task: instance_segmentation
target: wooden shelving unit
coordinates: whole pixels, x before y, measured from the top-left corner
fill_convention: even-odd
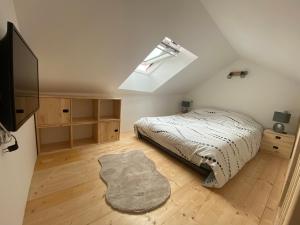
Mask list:
[[[121,99],[105,99],[84,97],[64,96],[40,96],[40,108],[37,114],[37,128],[39,149],[39,153],[47,153],[57,151],[64,149],[71,149],[75,147],[91,144],[99,144],[107,142],[119,140],[121,107]]]

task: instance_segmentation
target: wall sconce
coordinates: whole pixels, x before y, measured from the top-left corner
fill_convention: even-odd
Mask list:
[[[248,75],[248,71],[232,71],[234,72],[230,72],[227,76],[227,79],[230,79],[235,76],[240,76],[240,78],[245,78],[246,75]]]

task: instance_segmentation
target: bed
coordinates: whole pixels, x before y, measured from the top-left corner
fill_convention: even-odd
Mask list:
[[[162,149],[196,169],[205,175],[202,185],[209,187],[220,188],[240,171],[245,164],[256,155],[259,149],[263,128],[260,124],[253,119],[245,115],[231,111],[215,109],[205,108],[192,111],[188,113],[169,116],[155,117],[145,117],[138,120],[134,125],[134,129],[137,136],[157,145]]]

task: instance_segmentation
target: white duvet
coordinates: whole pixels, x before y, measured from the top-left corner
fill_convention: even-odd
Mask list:
[[[259,148],[262,135],[263,127],[250,117],[230,111],[211,109],[200,109],[184,114],[180,114],[171,116],[157,117],[148,117],[142,118],[135,123],[134,127],[137,135],[138,132],[170,150],[185,159],[197,165],[206,164],[211,168],[212,172],[207,176],[203,182],[203,186],[220,188],[230,179],[235,176],[248,161],[255,156]]]

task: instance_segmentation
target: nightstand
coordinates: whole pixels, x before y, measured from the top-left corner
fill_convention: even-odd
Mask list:
[[[278,133],[270,129],[266,129],[263,134],[263,138],[262,139],[260,148],[275,155],[277,155],[281,157],[289,159],[291,156],[295,140],[295,135]]]

